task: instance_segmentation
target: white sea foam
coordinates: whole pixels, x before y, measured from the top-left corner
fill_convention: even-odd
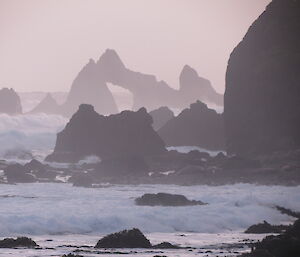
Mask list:
[[[266,220],[271,223],[278,224],[282,222],[292,222],[291,218],[275,210],[271,206],[280,205],[300,212],[300,187],[264,186],[259,186],[244,184],[217,187],[203,186],[182,187],[169,185],[114,186],[105,188],[76,188],[66,184],[20,184],[16,185],[0,185],[0,195],[15,195],[21,197],[7,198],[0,198],[0,236],[10,236],[23,234],[38,235],[70,233],[70,234],[99,233],[107,233],[121,230],[127,228],[138,227],[144,232],[187,232],[216,233],[243,230],[253,224]],[[134,205],[134,198],[146,193],[156,193],[159,192],[166,192],[186,195],[189,199],[201,200],[208,203],[208,205],[183,207],[143,207]]]
[[[187,153],[194,150],[197,150],[201,152],[206,152],[210,154],[211,156],[215,156],[219,153],[221,152],[225,154],[225,151],[215,151],[209,150],[196,146],[170,146],[172,147],[167,147],[168,150],[175,150],[181,153]]]
[[[0,114],[0,154],[4,154],[8,150],[17,149],[21,149],[31,151],[42,151],[46,150],[48,151],[54,147],[56,138],[56,133],[63,129],[67,121],[66,119],[61,116],[57,115],[36,114],[28,115],[21,115],[11,116],[4,114]]]

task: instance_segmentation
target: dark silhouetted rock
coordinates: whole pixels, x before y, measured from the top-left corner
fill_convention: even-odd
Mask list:
[[[11,115],[21,114],[22,113],[22,109],[20,97],[18,95],[12,88],[10,89],[6,88],[2,88],[0,91],[0,113],[5,113]]]
[[[55,179],[57,174],[55,171],[51,170],[49,166],[47,165],[45,165],[38,161],[34,159],[27,163],[25,164],[23,168],[26,173],[30,173],[31,174],[35,177],[39,179],[44,179],[53,180]]]
[[[83,173],[77,173],[73,175],[72,176],[68,181],[69,182],[73,183],[73,186],[82,187],[92,187],[93,182],[93,178],[89,174]]]
[[[25,237],[19,237],[16,239],[10,238],[6,238],[2,240],[0,240],[0,248],[12,248],[21,247],[30,248],[34,248],[38,246],[32,239]]]
[[[188,103],[194,102],[198,100],[207,103],[213,103],[219,106],[223,106],[223,95],[219,94],[215,90],[212,86],[209,80],[206,79],[199,76],[196,70],[187,65],[185,65],[180,75],[179,82],[180,80],[180,89],[181,97]]]
[[[136,112],[124,111],[119,114],[104,116],[98,114],[91,105],[80,105],[79,109],[72,117],[62,132],[58,133],[57,138],[56,145],[53,153],[47,157],[47,161],[71,162],[75,162],[87,156],[95,155],[103,159],[131,156],[142,156],[162,154],[166,151],[164,143],[152,127],[152,118],[143,108]]]
[[[120,232],[108,235],[99,240],[96,245],[95,248],[151,248],[151,244],[150,242],[143,234],[139,229],[134,228],[134,229],[129,230],[125,230]]]
[[[154,249],[179,249],[182,248],[176,245],[174,245],[168,242],[163,242],[159,244],[153,246]]]
[[[156,131],[157,130],[164,126],[167,122],[173,118],[174,118],[174,113],[167,107],[161,107],[158,109],[154,110],[148,113],[152,116],[153,122],[153,127]]]
[[[59,112],[63,114],[68,117],[73,115],[76,111],[80,104],[89,104],[93,105],[96,111],[101,114],[106,114],[117,113],[118,111],[116,104],[113,97],[101,75],[96,64],[94,60],[91,59],[87,65],[80,71],[78,75],[75,79],[72,85],[68,96],[66,101],[60,108]]]
[[[158,193],[156,194],[145,194],[141,197],[135,199],[135,201],[136,205],[147,206],[186,206],[199,205],[203,205],[204,203],[200,201],[192,200],[188,200],[185,196],[181,195],[164,193]]]
[[[285,231],[288,227],[289,226],[279,225],[272,225],[265,221],[262,223],[256,224],[249,227],[245,232],[245,233],[252,234],[259,234],[276,233],[281,233]]]
[[[235,48],[230,57],[226,77],[226,88],[224,100],[224,116],[226,133],[227,149],[229,153],[248,154],[254,154],[269,153],[280,150],[296,149],[300,147],[300,106],[299,102],[300,89],[299,85],[300,77],[299,69],[300,65],[300,0],[273,0],[267,7],[265,11],[252,25],[240,44]]]
[[[211,150],[221,150],[225,148],[224,140],[223,123],[223,117],[214,110],[208,108],[204,103],[198,101],[195,103],[191,104],[189,109],[184,110],[176,117],[167,122],[162,128],[158,130],[158,133],[165,142],[167,146],[197,146],[205,148]]]
[[[59,112],[59,106],[56,101],[49,92],[45,97],[34,109],[29,112],[32,113],[39,113],[54,114],[58,114]]]
[[[264,238],[261,242],[256,243],[254,248],[251,253],[241,255],[241,257],[296,257],[300,256],[300,220],[298,219],[291,227],[287,229],[287,231],[280,235],[276,236],[268,236]]]
[[[4,169],[4,173],[7,178],[7,181],[10,183],[29,183],[36,182],[36,178],[31,174],[27,173],[26,172],[23,166],[19,164],[12,164],[8,166],[8,167]]]

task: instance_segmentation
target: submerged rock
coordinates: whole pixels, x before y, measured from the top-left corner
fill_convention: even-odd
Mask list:
[[[184,195],[173,194],[163,193],[158,193],[156,194],[145,194],[141,197],[135,199],[135,200],[136,205],[149,206],[185,206],[198,205],[202,205],[206,204],[201,201],[192,200],[188,200]]]
[[[18,237],[17,239],[11,238],[6,238],[2,240],[0,240],[0,248],[14,248],[19,247],[34,248],[39,246],[31,239],[26,237]]]
[[[179,249],[182,248],[176,245],[174,245],[168,242],[163,242],[159,244],[153,246],[152,248],[157,249]]]
[[[98,241],[95,247],[96,248],[151,248],[151,244],[150,242],[143,234],[139,229],[133,228],[135,229],[128,230],[124,230],[120,232],[111,234],[104,237]]]

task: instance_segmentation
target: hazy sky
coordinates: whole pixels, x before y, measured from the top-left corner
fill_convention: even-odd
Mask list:
[[[116,50],[129,69],[157,75],[159,80],[164,80],[174,87],[178,87],[178,78],[183,65],[188,64],[196,69],[200,75],[211,80],[218,92],[224,92],[225,70],[230,53],[242,38],[251,24],[263,11],[270,0],[0,0],[0,87],[7,86],[12,87],[19,91],[64,91],[69,90],[71,83],[83,65],[87,63],[90,58],[98,59],[106,48],[112,48]]]

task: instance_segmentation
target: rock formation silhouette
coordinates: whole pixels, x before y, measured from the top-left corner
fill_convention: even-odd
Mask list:
[[[167,107],[161,107],[158,109],[154,110],[149,113],[151,116],[153,120],[153,127],[156,131],[162,127],[170,120],[173,118],[174,118],[174,113]]]
[[[165,142],[167,146],[198,146],[206,149],[213,150],[221,150],[225,148],[224,138],[224,134],[223,115],[218,113],[214,110],[208,108],[204,103],[198,101],[190,105],[190,108],[185,109],[177,116],[167,122],[162,128],[158,130],[158,133]]]
[[[19,95],[11,88],[12,89],[6,88],[2,88],[0,91],[0,113],[5,113],[11,115],[21,114],[22,113],[22,109],[21,102]]]
[[[164,143],[152,127],[152,117],[147,113],[145,107],[136,112],[128,111],[124,111],[118,114],[107,116],[102,116],[95,111],[92,105],[81,104],[77,112],[72,117],[62,132],[58,133],[54,152],[46,158],[48,161],[75,162],[87,156],[96,155],[102,159],[117,158],[121,158],[133,156],[143,156],[160,154],[166,151]]]
[[[47,94],[43,100],[42,98],[42,100],[34,109],[29,112],[31,113],[40,113],[55,114],[59,113],[59,106],[56,101],[49,92]]]
[[[231,54],[228,65],[226,77],[226,89],[224,103],[224,112],[227,146],[227,152],[249,155],[253,154],[268,153],[279,150],[288,150],[300,147],[300,88],[299,84],[300,78],[299,68],[300,64],[300,0],[273,0],[262,14],[252,25],[243,39]]]

